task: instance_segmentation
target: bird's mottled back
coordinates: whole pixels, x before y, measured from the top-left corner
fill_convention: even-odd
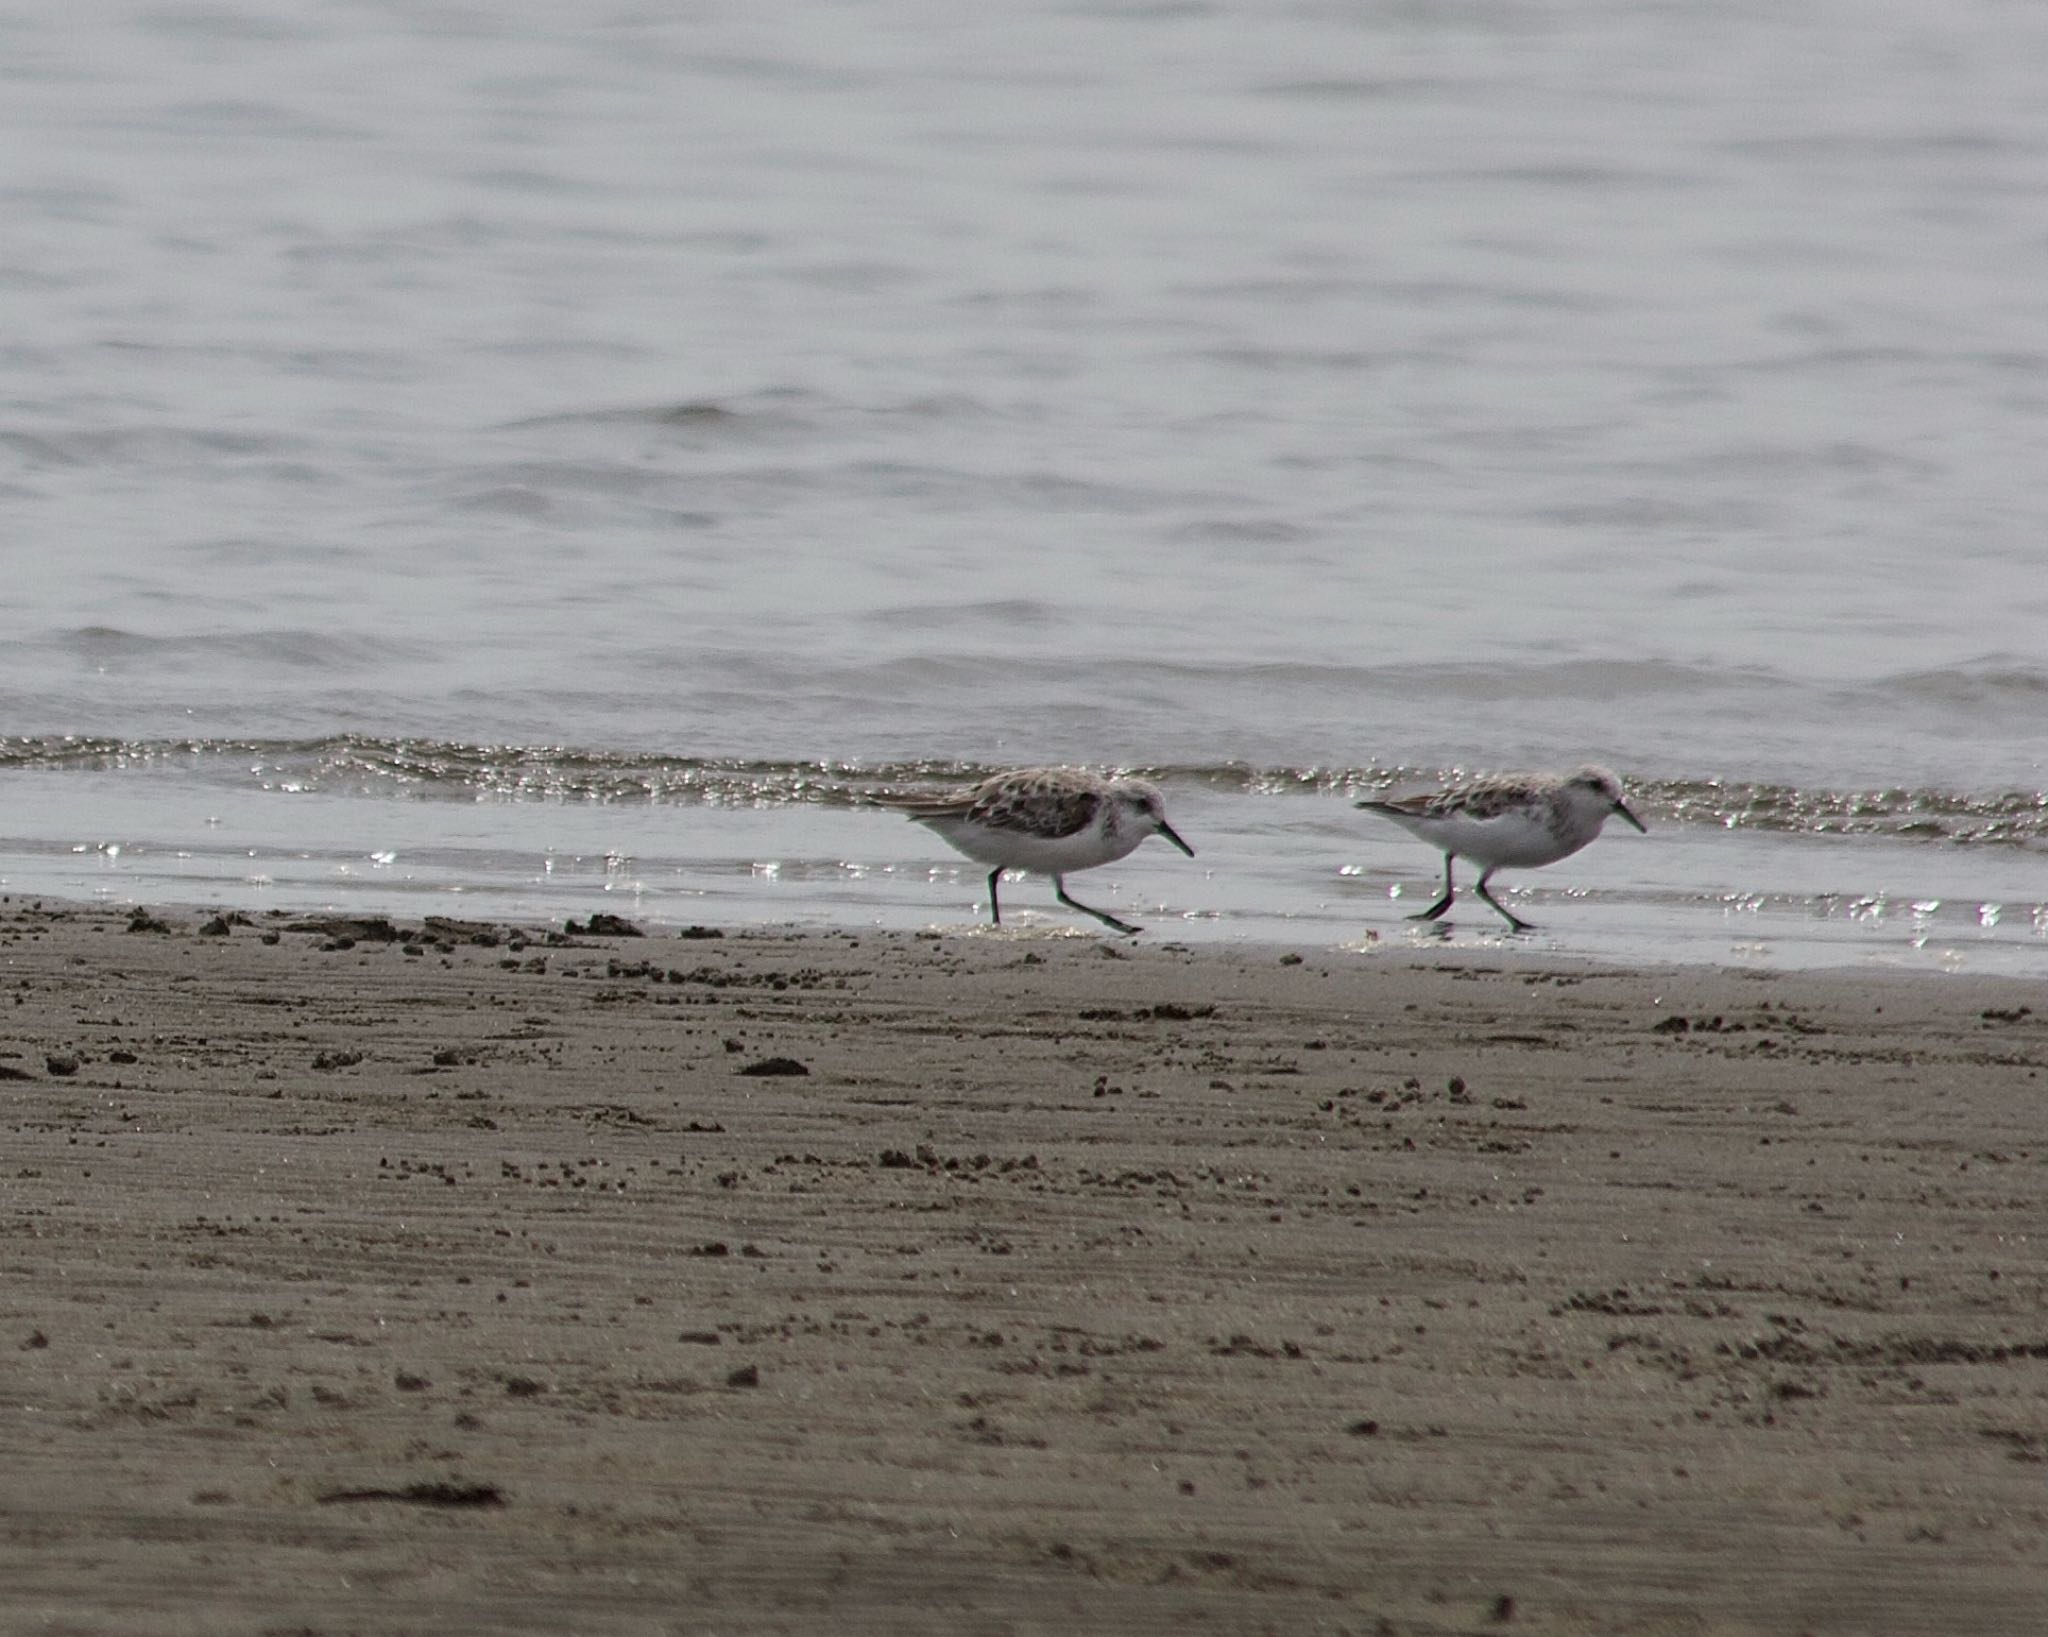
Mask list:
[[[1067,769],[1029,769],[992,778],[977,788],[966,818],[995,830],[1012,830],[1052,839],[1075,835],[1095,822],[1110,789],[1107,781]]]
[[[1476,820],[1490,819],[1528,806],[1557,784],[1556,779],[1534,774],[1510,773],[1469,780],[1437,791],[1375,803],[1365,804],[1390,813],[1421,817],[1461,816]]]

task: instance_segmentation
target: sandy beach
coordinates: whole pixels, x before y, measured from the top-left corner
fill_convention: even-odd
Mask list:
[[[1598,968],[1462,954],[1225,951],[1057,934],[659,936],[38,906],[0,904],[10,1028],[0,1046],[8,1151],[0,1168],[0,1631],[87,1634],[724,1632],[2023,1633],[2048,1624],[2048,1314],[2041,1252],[2048,1007],[2037,986],[1981,979]]]

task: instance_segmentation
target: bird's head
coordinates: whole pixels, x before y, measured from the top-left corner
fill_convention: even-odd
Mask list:
[[[1113,798],[1118,804],[1125,822],[1142,833],[1157,832],[1191,858],[1195,852],[1172,827],[1165,816],[1163,795],[1157,787],[1147,780],[1133,778],[1119,781]]]
[[[1640,832],[1647,833],[1646,825],[1626,806],[1624,789],[1619,778],[1613,771],[1595,764],[1588,764],[1576,770],[1567,781],[1567,789],[1580,794],[1589,804],[1597,807],[1603,819],[1610,813],[1617,814]]]

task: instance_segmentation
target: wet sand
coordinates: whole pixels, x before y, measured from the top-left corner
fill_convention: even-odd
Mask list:
[[[2039,986],[1997,980],[1596,968],[1464,955],[1219,951],[1046,934],[610,936],[269,919],[202,932],[205,915],[33,907],[2,904],[0,1225],[0,1631],[101,1634],[718,1632],[2013,1633],[2048,1628],[2048,1329],[2042,1227],[2048,1005]]]

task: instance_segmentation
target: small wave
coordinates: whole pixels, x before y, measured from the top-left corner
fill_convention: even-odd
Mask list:
[[[1721,477],[1732,476],[1745,480],[1801,474],[1896,475],[1932,480],[1943,474],[1939,464],[1896,448],[1842,439],[1813,443],[1739,441],[1705,449],[1698,453],[1644,465],[1644,470],[1661,474],[1667,483],[1672,475]]]
[[[1933,356],[1922,347],[1828,344],[1805,348],[1797,348],[1728,361],[1722,367],[1732,373],[1793,376],[1802,379],[1817,371],[1834,372],[1874,368],[1888,373],[1903,368],[1925,366]]]
[[[369,134],[366,126],[314,118],[300,105],[249,98],[218,98],[171,102],[159,110],[159,116],[173,127],[196,133],[231,136],[237,140],[312,144],[363,139]]]
[[[1440,364],[1452,355],[1441,349],[1410,348],[1378,350],[1333,347],[1327,348],[1236,345],[1207,348],[1200,356],[1227,367],[1270,373],[1322,371],[1347,374],[1382,369]],[[1273,281],[1261,281],[1260,294],[1269,298],[1274,294]],[[1209,285],[1209,293],[1242,294],[1238,290]],[[1308,293],[1291,287],[1285,293],[1290,300]]]
[[[899,499],[953,505],[995,506],[1028,515],[1052,513],[1134,515],[1153,510],[1173,497],[1158,489],[1093,481],[1050,470],[983,471],[968,467],[899,460],[857,459],[838,468],[834,476],[849,475],[862,490]]]
[[[1193,545],[1210,544],[1259,547],[1294,544],[1314,537],[1312,531],[1283,519],[1239,517],[1205,519],[1184,524],[1171,530],[1169,536],[1176,543]]]
[[[1664,532],[1725,533],[1758,526],[1765,509],[1753,500],[1738,496],[1711,496],[1687,501],[1662,494],[1639,493],[1529,508],[1528,518],[1570,530],[1609,530],[1643,534]]]
[[[303,451],[305,440],[279,435],[215,429],[162,426],[127,426],[30,431],[15,428],[0,434],[0,443],[38,465],[69,467],[160,465],[258,456],[273,457]]]
[[[1673,820],[1722,828],[1833,835],[1868,835],[1974,844],[2048,844],[2048,791],[1962,792],[1924,788],[1843,790],[1715,780],[1676,780],[1649,787]]]
[[[895,402],[865,403],[836,399],[806,388],[769,388],[727,399],[692,399],[669,403],[604,406],[532,416],[501,424],[497,430],[509,432],[573,430],[579,428],[643,428],[724,443],[774,442],[814,436],[828,430],[836,432],[875,421],[943,422],[950,426],[975,417],[1015,418],[1016,410],[1006,411],[965,393],[932,393]]]
[[[2013,657],[1990,656],[1964,665],[1903,672],[1881,679],[1877,687],[1896,691],[1920,701],[1947,707],[2038,707],[2048,696],[2048,670]]]
[[[717,431],[736,430],[750,424],[758,424],[762,416],[710,401],[687,401],[681,403],[602,408],[529,417],[503,424],[500,429],[514,431],[572,426],[599,426],[622,425],[692,428]]]
[[[456,505],[494,507],[511,497],[523,496],[544,507],[555,497],[589,495],[635,497],[664,494],[674,486],[672,477],[621,461],[578,461],[558,459],[495,463],[469,467],[447,474],[447,487]]]
[[[1598,190],[1603,192],[1680,190],[1700,186],[1703,178],[1693,172],[1630,165],[1626,164],[1533,164],[1481,167],[1451,172],[1423,173],[1435,181],[1497,183],[1520,189]]]
[[[819,413],[833,407],[817,394],[798,388],[772,388],[727,399],[688,399],[667,403],[612,405],[554,412],[501,423],[497,430],[511,432],[591,428],[636,427],[743,440],[800,432],[814,426]]]
[[[1717,145],[1726,153],[1777,162],[1851,159],[1861,165],[1878,156],[1889,162],[1929,156],[2013,154],[2031,156],[2033,148],[2016,137],[1976,128],[1917,130],[1895,134],[1877,131],[1846,134],[1778,135],[1729,139]]]
[[[1062,605],[1035,598],[1004,598],[973,601],[916,603],[877,608],[860,616],[866,623],[891,630],[944,630],[962,627],[1000,626],[1011,629],[1044,629],[1052,626],[1062,617]]]
[[[1125,697],[1142,690],[1184,695],[1193,690],[1314,695],[1332,699],[1404,703],[1420,697],[1481,703],[1530,697],[1601,702],[1660,696],[1695,699],[1710,695],[1751,708],[1782,692],[1801,692],[1805,686],[1759,669],[1650,660],[1571,659],[1506,666],[1483,660],[1381,664],[1272,660],[1161,660],[1090,656],[1085,673],[1086,684],[1105,696]],[[795,671],[777,655],[757,648],[731,648],[712,655],[721,677],[737,677],[762,690],[804,685],[866,692],[972,690],[986,686],[992,659],[984,652],[902,654],[860,664],[814,663]],[[1071,654],[1022,652],[1001,657],[1001,669],[1012,681],[1061,686],[1076,681],[1076,662]],[[1047,607],[1056,618],[1061,606],[1032,599],[958,605],[977,614]],[[650,650],[649,661],[674,666],[673,650]]]
[[[1460,82],[1436,76],[1412,75],[1339,76],[1274,81],[1254,88],[1255,95],[1289,100],[1344,103],[1373,102],[1412,97],[1436,98],[1460,90]]]
[[[529,520],[545,517],[554,510],[554,502],[546,495],[528,486],[517,484],[503,484],[465,494],[449,502],[457,510]]]
[[[93,665],[107,667],[147,664],[167,667],[216,666],[225,661],[292,670],[344,670],[416,659],[430,650],[389,638],[297,628],[155,636],[107,625],[90,625],[56,633],[47,640],[57,651]]]

